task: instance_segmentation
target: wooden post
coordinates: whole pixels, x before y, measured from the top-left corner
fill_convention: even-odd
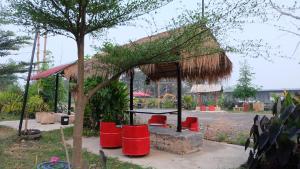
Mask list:
[[[133,109],[134,106],[133,105],[133,87],[134,73],[134,69],[132,69],[130,73],[130,110],[134,110]],[[133,113],[130,111],[130,125],[133,125]]]
[[[47,52],[46,46],[47,44],[47,32],[45,32],[44,39],[44,44],[43,57],[43,61],[45,64]]]
[[[55,93],[54,108],[54,112],[57,113],[57,108],[58,100],[58,96],[59,82],[59,73],[56,74],[55,89]]]
[[[28,96],[29,82],[30,84],[31,75],[33,64],[34,56],[36,45],[37,38],[39,30],[37,30],[36,33],[33,46],[32,53],[31,57],[30,64],[28,72],[27,80],[25,88],[25,90],[23,98],[23,102],[21,114],[19,125],[19,137],[21,134],[22,127],[24,115],[26,108],[27,100]]]
[[[182,105],[181,101],[182,103],[181,94],[181,72],[179,63],[176,64],[177,68],[177,107],[178,111],[177,118],[177,132],[181,132],[182,130],[181,121],[182,123]]]

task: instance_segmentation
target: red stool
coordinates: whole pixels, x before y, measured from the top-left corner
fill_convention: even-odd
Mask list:
[[[148,127],[147,125],[126,125],[124,126],[123,127],[122,147],[122,151],[124,155],[133,156],[141,156],[149,154],[150,150],[150,136],[149,132]]]
[[[117,148],[122,146],[122,136],[121,138],[122,132],[122,128],[117,128],[115,123],[113,122],[100,122],[100,144],[102,148]]]
[[[185,128],[189,129],[190,131],[194,131],[198,132],[199,131],[199,127],[198,118],[196,117],[187,117],[185,121],[182,122],[182,127]]]
[[[166,120],[167,122],[167,116],[163,115],[152,115],[150,119],[148,121],[148,125],[152,125],[164,127],[167,127]]]

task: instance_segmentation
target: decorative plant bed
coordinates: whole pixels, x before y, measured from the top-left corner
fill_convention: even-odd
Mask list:
[[[54,163],[52,162],[46,162],[39,164],[38,163],[37,169],[69,169],[69,164],[67,162],[61,161],[59,161]]]
[[[201,107],[200,105],[200,111],[206,111],[206,106],[202,105]]]
[[[36,129],[27,129],[29,130],[25,130],[21,131],[21,136],[19,136],[23,139],[28,140],[35,140],[40,138],[42,133],[40,130]]]
[[[210,106],[208,106],[208,110],[211,111],[215,111],[215,109],[216,107],[212,105]]]
[[[55,123],[55,113],[51,112],[37,112],[36,115],[36,120],[38,123],[45,124],[51,124]]]

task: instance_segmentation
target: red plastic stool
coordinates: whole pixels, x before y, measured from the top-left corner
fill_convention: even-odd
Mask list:
[[[117,148],[122,146],[122,128],[117,128],[115,123],[113,122],[100,122],[100,144],[102,148]]]
[[[147,125],[126,125],[124,126],[123,127],[122,147],[122,151],[124,155],[133,156],[141,156],[149,154],[150,150],[150,134]]]
[[[187,117],[185,121],[182,122],[182,127],[185,128],[189,129],[191,131],[199,132],[199,127],[198,118],[196,117]]]
[[[167,127],[167,123],[166,125],[167,120],[167,116],[163,115],[152,115],[150,119],[148,121],[148,125],[158,126],[163,127]]]

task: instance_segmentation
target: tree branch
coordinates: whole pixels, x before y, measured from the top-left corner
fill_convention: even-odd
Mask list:
[[[282,15],[288,16],[298,20],[300,20],[300,16],[297,16],[293,14],[286,12],[282,10],[277,6],[270,0],[269,1],[270,3],[272,8],[276,10],[277,11]]]
[[[62,14],[68,22],[70,27],[70,32],[74,33],[74,29],[73,24],[68,13],[65,13],[58,5],[55,1],[56,0],[49,0],[51,1],[53,6],[62,13]]]
[[[289,30],[283,29],[278,29],[281,31],[287,32],[291,34],[293,34],[300,37],[300,34]]]
[[[109,79],[103,82],[98,84],[97,86],[90,90],[88,92],[86,95],[87,99],[89,100],[96,92],[102,88],[106,87],[107,86],[112,82],[118,79],[121,75],[121,74],[125,72],[126,71],[121,71],[117,73]]]

